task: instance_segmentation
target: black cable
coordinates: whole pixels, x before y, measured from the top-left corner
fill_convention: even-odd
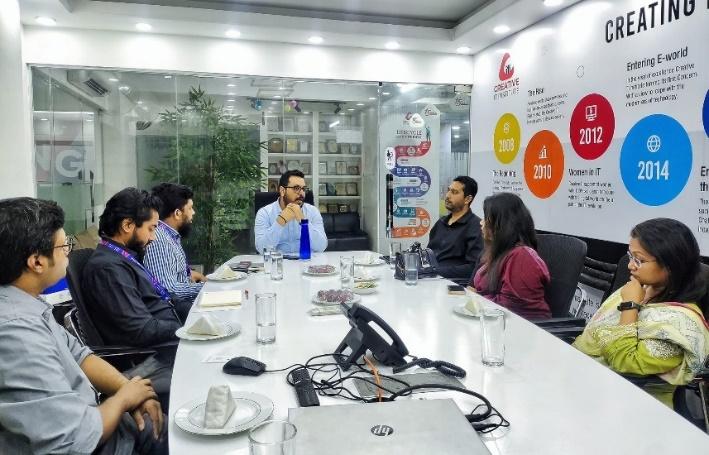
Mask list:
[[[414,366],[418,366],[422,368],[434,368],[445,375],[463,379],[467,373],[463,368],[451,363],[443,361],[435,361],[425,358],[419,358],[411,356],[414,360],[403,365],[393,367],[393,373],[398,373]]]

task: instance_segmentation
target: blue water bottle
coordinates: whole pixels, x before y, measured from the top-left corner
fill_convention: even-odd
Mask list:
[[[301,260],[308,260],[311,258],[310,237],[309,238],[308,219],[302,219],[300,223],[301,223],[301,229],[300,244],[299,255]]]

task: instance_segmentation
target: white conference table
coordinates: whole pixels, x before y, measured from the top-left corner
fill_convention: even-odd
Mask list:
[[[446,286],[451,283],[443,279],[422,281],[413,287],[394,279],[388,265],[367,268],[381,276],[377,293],[363,296],[361,303],[375,311],[397,331],[412,355],[456,363],[468,372],[462,381],[468,388],[484,395],[510,421],[511,426],[482,437],[492,454],[591,454],[708,453],[709,437],[643,391],[573,348],[523,319],[508,312],[505,365],[501,367],[486,367],[480,361],[479,320],[462,317],[452,312],[453,307],[464,302],[464,297],[447,295]],[[209,386],[227,384],[237,390],[265,394],[275,403],[272,418],[287,419],[288,408],[297,407],[295,392],[286,382],[284,373],[265,373],[257,377],[225,375],[221,363],[204,363],[205,358],[213,355],[246,356],[265,362],[269,370],[304,362],[312,356],[333,352],[350,327],[344,315],[311,317],[306,312],[312,307],[311,298],[319,289],[339,288],[339,274],[331,278],[302,276],[300,261],[284,261],[285,279],[277,283],[264,273],[251,274],[246,280],[225,283],[207,282],[205,290],[244,289],[249,291],[249,299],[239,309],[209,313],[217,317],[239,323],[243,330],[238,336],[214,341],[180,341],[171,384],[169,442],[171,454],[249,454],[247,433],[226,436],[212,437],[189,434],[177,427],[172,418],[181,405],[199,398],[205,399]],[[268,291],[277,292],[277,338],[273,345],[261,345],[256,342],[254,294]],[[453,398],[467,414],[479,401],[450,392],[429,392],[429,398]],[[339,267],[339,252],[315,254],[311,263],[329,263]],[[349,400],[320,397],[321,405],[352,404]],[[258,256],[240,256],[234,259],[262,262]],[[196,305],[188,320],[188,324],[199,316]]]

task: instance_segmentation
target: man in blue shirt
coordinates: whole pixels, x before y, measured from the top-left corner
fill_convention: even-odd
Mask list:
[[[299,254],[301,228],[299,223],[303,218],[308,220],[311,251],[316,252],[324,251],[328,243],[324,228],[322,217],[318,210],[313,206],[304,202],[305,196],[308,189],[305,185],[305,176],[300,170],[286,171],[280,178],[279,185],[279,199],[272,203],[260,209],[256,215],[255,224],[255,242],[256,248],[260,253],[267,247],[274,247],[279,251],[285,254]]]
[[[63,228],[64,213],[57,203],[30,198],[0,199],[0,256],[4,259],[0,271],[0,454],[38,454],[63,453],[84,454],[167,453],[166,424],[150,380],[134,377],[129,380],[108,363],[95,355],[54,320],[51,306],[37,298],[40,292],[64,277],[73,243],[68,242]],[[108,398],[97,404],[95,389]]]
[[[200,291],[206,278],[200,273],[189,269],[186,255],[181,244],[181,239],[187,237],[191,231],[193,217],[195,213],[193,202],[193,191],[185,185],[170,183],[163,183],[152,188],[152,194],[158,197],[162,202],[159,225],[155,232],[155,240],[149,243],[143,262],[146,267],[167,289],[178,302],[186,302],[190,305]]]

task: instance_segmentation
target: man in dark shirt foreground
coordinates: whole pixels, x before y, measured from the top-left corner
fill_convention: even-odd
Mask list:
[[[156,197],[135,188],[126,188],[115,195],[108,201],[99,223],[99,233],[102,239],[83,270],[82,290],[92,320],[107,344],[116,344],[140,347],[149,347],[177,339],[174,332],[183,325],[173,306],[169,292],[142,264],[142,257],[149,242],[155,238],[160,202]],[[158,352],[157,357],[152,357],[131,372],[151,379],[157,392],[161,394],[168,392],[175,349]]]
[[[468,280],[471,276],[476,265],[483,247],[483,242],[480,227],[480,218],[473,214],[470,207],[477,193],[477,182],[469,176],[458,176],[451,183],[446,194],[445,205],[450,214],[439,219],[433,227],[430,234],[428,247],[435,252],[439,265],[435,272],[446,278]]]
[[[51,306],[38,298],[40,292],[64,277],[72,244],[68,242],[63,228],[64,213],[57,203],[29,198],[0,199],[0,256],[4,259],[0,271],[0,454],[48,454],[63,453],[108,455],[129,453],[152,454],[167,453],[167,439],[162,410],[149,380],[138,377],[127,379],[112,366],[94,354],[54,321]],[[95,389],[108,397],[99,405],[96,400]]]

